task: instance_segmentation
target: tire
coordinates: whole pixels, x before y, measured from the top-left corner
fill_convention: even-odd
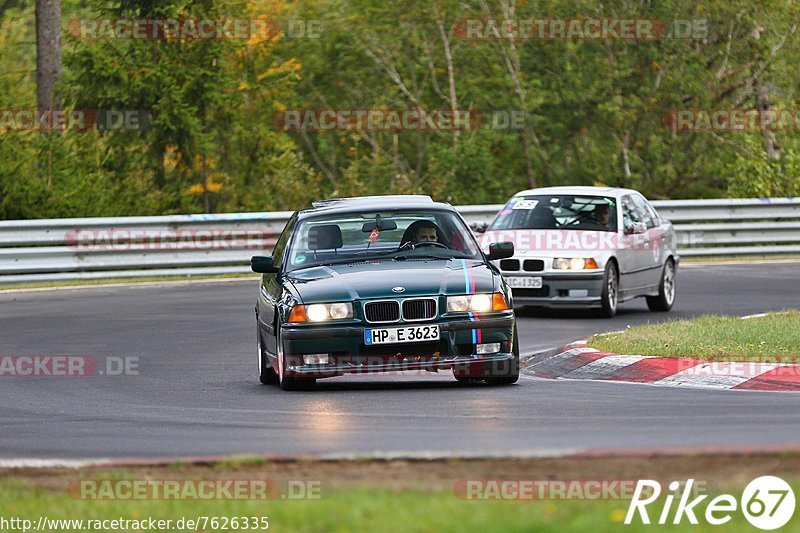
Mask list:
[[[464,384],[472,384],[479,383],[483,382],[484,377],[472,375],[472,373],[470,370],[470,365],[466,364],[457,364],[453,366],[453,375],[457,382]]]
[[[491,386],[505,386],[513,384],[517,382],[519,378],[519,366],[520,362],[519,349],[519,341],[517,333],[517,327],[515,323],[513,330],[512,352],[513,356],[513,360],[504,362],[503,368],[500,372],[496,373],[490,377],[485,377],[485,382]]]
[[[647,296],[646,299],[648,307],[651,311],[662,312],[670,311],[674,303],[676,292],[676,270],[674,261],[670,257],[665,264],[662,273],[661,280],[659,284],[659,291],[657,296]]]
[[[603,287],[601,293],[601,308],[599,312],[600,316],[606,318],[613,318],[616,314],[619,296],[619,276],[617,266],[614,261],[609,261],[606,266],[603,281]]]
[[[279,369],[277,374],[279,386],[285,391],[310,390],[315,385],[316,379],[312,378],[299,378],[286,375],[286,367],[285,360],[286,354],[284,353],[280,325],[277,331],[277,356]]]
[[[267,385],[273,385],[278,383],[279,379],[273,368],[268,363],[268,359],[262,345],[260,331],[257,331],[257,343],[259,366],[259,378],[261,383]]]

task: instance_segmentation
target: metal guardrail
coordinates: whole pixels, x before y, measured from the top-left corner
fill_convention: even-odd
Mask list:
[[[776,256],[800,256],[800,198],[763,198],[759,199],[731,199],[656,201],[652,202],[661,216],[672,221],[678,238],[678,247],[683,257],[730,257],[741,256],[754,258]]]
[[[145,217],[53,219],[0,221],[0,284],[103,278],[120,278],[146,276],[227,274],[249,272],[248,261],[250,256],[269,252],[291,212],[184,215]],[[800,198],[653,201],[660,214],[674,222],[682,257],[695,257],[800,255]],[[462,206],[457,208],[468,222],[489,222],[503,206],[499,205]]]

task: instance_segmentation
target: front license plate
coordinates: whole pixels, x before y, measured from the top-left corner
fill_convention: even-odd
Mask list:
[[[514,276],[505,276],[506,280],[511,288],[531,288],[535,289],[542,288],[542,277]]]
[[[365,345],[418,342],[423,342],[438,341],[440,337],[439,329],[439,325],[428,325],[424,326],[417,326],[394,328],[375,328],[365,329],[364,334]]]

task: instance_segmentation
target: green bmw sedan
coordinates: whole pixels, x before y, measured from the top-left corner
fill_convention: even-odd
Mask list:
[[[485,255],[461,215],[449,204],[433,202],[429,196],[408,195],[350,198],[314,202],[312,208],[293,213],[278,239],[272,256],[256,256],[251,259],[252,270],[262,275],[256,313],[260,382],[279,385],[285,390],[310,388],[318,379],[354,373],[423,372],[451,371],[459,382],[482,381],[491,385],[510,385],[519,379],[519,349],[511,291],[492,261],[513,256],[513,243],[495,242]]]

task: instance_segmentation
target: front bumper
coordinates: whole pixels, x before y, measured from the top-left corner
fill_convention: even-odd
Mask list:
[[[401,372],[417,371],[430,372],[453,369],[456,374],[471,377],[476,377],[493,374],[500,371],[493,370],[494,367],[501,368],[514,363],[515,356],[510,353],[496,353],[496,354],[477,356],[460,356],[431,359],[413,356],[405,357],[384,358],[372,356],[363,357],[355,356],[349,359],[338,357],[335,364],[329,365],[309,365],[295,364],[287,367],[288,372],[294,375],[318,378],[332,377],[350,374]]]
[[[509,364],[514,358],[512,347],[514,324],[514,313],[510,311],[498,315],[481,317],[477,320],[459,318],[425,322],[385,324],[367,327],[400,327],[416,325],[439,325],[440,337],[437,342],[384,344],[367,346],[364,342],[364,326],[354,324],[342,325],[285,326],[281,332],[288,373],[309,377],[329,377],[351,373],[422,371],[435,371],[452,368],[469,376],[485,374],[487,366]],[[325,365],[304,365],[302,356],[307,354],[329,354],[332,363]],[[478,344],[500,343],[500,353],[478,355],[475,348],[476,340]]]
[[[452,320],[445,322],[428,321],[424,322],[379,324],[370,327],[376,328],[383,327],[396,327],[418,325],[439,325],[441,332],[449,332],[470,331],[474,329],[488,330],[499,329],[513,329],[514,321],[514,314],[507,314],[503,316],[485,317],[477,321],[463,320]],[[353,338],[363,339],[365,327],[359,326],[339,326],[328,325],[324,326],[307,326],[292,328],[284,328],[282,335],[285,341],[298,341],[328,339],[332,337]]]
[[[604,283],[604,271],[593,271],[584,273],[549,274],[544,272],[520,273],[513,273],[514,276],[542,277],[542,289],[535,289],[513,288],[512,291],[514,303],[525,305],[553,308],[578,308],[601,307],[601,295]]]

